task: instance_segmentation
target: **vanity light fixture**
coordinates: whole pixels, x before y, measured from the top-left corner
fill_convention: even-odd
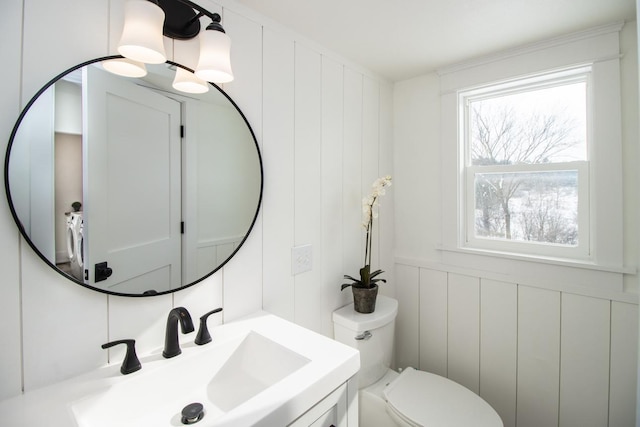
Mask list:
[[[207,92],[209,89],[209,84],[204,80],[198,77],[193,73],[181,67],[176,67],[175,77],[172,85],[174,89],[187,93],[198,94]]]
[[[131,77],[135,78],[144,77],[147,73],[146,67],[144,63],[126,58],[117,58],[101,62],[102,66],[108,71],[115,74],[127,77]]]
[[[164,63],[167,59],[164,47],[163,35],[176,40],[189,40],[198,37],[200,47],[199,56],[193,64],[184,64],[195,69],[195,74],[185,69],[178,68],[174,82],[174,88],[188,93],[201,93],[209,89],[207,81],[215,83],[226,83],[233,80],[230,59],[230,40],[220,23],[222,17],[217,13],[212,13],[188,0],[127,0],[124,10],[125,18],[124,27],[117,51],[125,58],[107,61],[103,63],[104,68],[113,73],[130,77],[140,77],[146,74],[145,64],[153,64]],[[211,23],[201,32],[200,18],[204,16],[211,18]],[[175,44],[173,49],[178,49],[179,45]]]

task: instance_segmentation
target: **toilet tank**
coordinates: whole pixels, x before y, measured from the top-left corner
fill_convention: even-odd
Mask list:
[[[361,367],[358,376],[359,388],[367,387],[380,379],[390,367],[394,341],[394,327],[398,304],[395,299],[379,295],[377,299],[375,312],[367,314],[359,313],[354,310],[353,303],[343,307],[333,312],[334,336],[336,340],[360,351]]]

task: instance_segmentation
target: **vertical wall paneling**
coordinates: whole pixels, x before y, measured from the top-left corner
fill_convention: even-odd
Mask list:
[[[172,295],[163,295],[151,298],[133,298],[113,296],[109,296],[108,314],[109,318],[109,324],[108,339],[103,342],[132,338],[136,340],[136,352],[143,354],[163,348],[167,316],[172,307]],[[126,346],[116,346],[108,351],[110,362],[116,363],[122,360],[125,354]],[[187,307],[194,322],[197,326],[198,313]],[[181,334],[181,340],[189,339],[193,340],[194,336],[185,337]],[[107,350],[100,350],[106,352]]]
[[[222,280],[222,275],[215,274],[205,279],[198,284],[176,292],[172,294],[173,298],[173,307],[178,307],[182,306],[188,309],[196,326],[200,317],[215,308],[223,307]],[[224,315],[224,311],[221,315],[216,315],[209,318],[208,325],[211,327],[222,321]],[[195,336],[187,336],[192,342]]]
[[[100,366],[107,361],[107,354],[100,347],[107,338],[107,296],[84,288],[55,273],[36,256],[28,245],[23,243],[21,247],[23,291],[22,295],[23,311],[23,341],[24,387],[26,391],[82,373]]]
[[[248,120],[260,144],[262,140],[262,29],[259,24],[231,11],[226,8],[223,12],[224,29],[232,40],[232,58],[234,81],[224,85],[224,90],[233,98]],[[262,214],[260,214],[248,239],[230,262],[223,268],[225,313],[223,318],[228,321],[253,312],[262,308]]]
[[[630,426],[635,424],[637,354],[638,340],[638,304],[556,291],[404,264],[396,264],[397,297],[400,303],[397,327],[397,367],[412,366],[418,354],[420,369],[448,377],[472,389],[479,368],[479,393],[500,415],[505,426]],[[418,298],[419,328],[414,328],[415,298]],[[419,270],[419,289],[415,288],[415,270]]]
[[[560,351],[560,292],[552,291],[523,286],[519,286],[518,295],[518,368],[517,401],[517,427],[557,426],[558,422]]]
[[[391,279],[394,277],[394,262],[395,236],[394,223],[395,219],[394,208],[394,187],[388,190],[380,206],[378,224],[379,246],[379,268],[385,271],[385,277],[388,281],[381,289],[382,294],[395,296],[395,285]],[[393,96],[392,86],[380,81],[379,86],[379,175],[393,174],[393,153],[392,118]]]
[[[3,218],[5,281],[15,283],[15,287],[4,286],[1,299],[6,321],[0,331],[4,342],[12,349],[1,356],[0,395],[4,397],[20,393],[23,367],[26,390],[93,369],[107,362],[109,353],[100,348],[100,344],[117,335],[137,337],[141,352],[162,346],[162,327],[171,306],[185,305],[195,317],[213,306],[224,305],[223,320],[227,322],[265,307],[293,321],[297,311],[300,323],[329,335],[331,331],[330,312],[350,300],[350,295],[339,291],[342,273],[355,274],[361,265],[363,240],[361,224],[363,115],[367,115],[366,133],[375,146],[367,155],[378,156],[382,149],[379,133],[383,127],[388,138],[391,127],[391,102],[386,102],[384,119],[380,122],[380,88],[374,78],[367,77],[367,112],[363,112],[363,74],[345,67],[339,59],[325,60],[291,32],[268,21],[263,29],[261,17],[223,1],[224,8],[212,0],[200,0],[205,8],[222,14],[224,27],[232,40],[232,64],[236,80],[223,87],[241,109],[254,130],[264,156],[266,188],[264,206],[250,237],[226,268],[197,285],[172,295],[143,301],[108,296],[78,287],[45,268],[26,245],[21,244],[7,209]],[[82,61],[115,52],[123,24],[123,0],[75,1],[11,0],[2,13],[6,38],[1,41],[8,64],[2,71],[6,111],[16,110],[0,119],[7,137],[20,109],[40,87],[58,73]],[[313,244],[313,270],[294,279],[290,272],[290,248],[296,244]],[[181,44],[165,38],[169,58],[186,61],[175,49]],[[391,260],[393,247],[392,228],[388,228],[386,254]],[[379,160],[370,162],[372,169],[367,173],[376,174]],[[385,98],[390,101],[392,88],[386,85]],[[385,143],[386,154],[392,152],[390,138]],[[41,358],[42,349],[46,347],[48,358]]]
[[[23,349],[24,389],[29,390],[99,366],[106,361],[106,355],[100,347],[106,337],[106,296],[87,290],[64,279],[44,265],[27,244],[22,241],[20,254],[22,259]],[[40,88],[57,74],[74,65],[105,53],[107,46],[108,12],[108,1],[82,2],[63,0],[55,3],[41,0],[24,1],[24,14],[22,70],[22,103],[26,103]],[[56,357],[42,357],[43,349]],[[77,43],[78,34],[83,34],[82,43]],[[62,363],[71,359],[75,363]]]
[[[447,272],[424,269],[420,269],[420,280],[419,301],[420,305],[419,330],[420,336],[419,341],[420,369],[447,377],[447,277]]]
[[[5,319],[0,325],[0,337],[2,337],[4,351],[0,352],[0,400],[20,393],[22,386],[22,379],[20,326],[21,322],[18,244],[19,234],[12,219],[7,203],[0,210],[0,233],[3,237],[3,244],[0,250],[0,268],[3,273],[3,284],[0,289],[0,309]],[[6,62],[0,71],[0,80],[7,82],[20,82],[21,44],[16,42],[21,40],[22,30],[22,0],[13,0],[3,5],[3,12],[0,18],[6,35],[0,39],[0,49]],[[0,146],[1,153],[5,151],[8,138],[20,111],[20,86],[12,83],[4,86],[3,95],[0,101],[0,110],[4,112],[0,117],[0,131],[3,136]]]
[[[398,314],[396,320],[396,361],[395,365],[397,368],[414,367],[418,367],[420,362],[419,347],[419,310],[420,274],[419,268],[401,265],[397,265],[395,271],[395,282],[398,290],[397,294],[398,304]]]
[[[481,279],[480,310],[480,322],[481,326],[480,343],[480,395],[498,412],[502,419],[505,427],[515,427],[516,409],[517,359],[517,285],[485,279]]]
[[[395,246],[397,255],[433,260],[441,259],[444,254],[436,249],[442,241],[442,236],[444,232],[442,206],[451,197],[455,200],[457,196],[448,192],[441,193],[442,182],[440,176],[456,179],[456,173],[446,168],[441,175],[441,165],[449,163],[444,163],[440,151],[440,81],[436,72],[424,76],[394,84],[393,100],[394,164],[394,186],[391,191],[395,206],[403,207],[395,210]],[[416,192],[415,183],[420,183],[420,190]],[[441,98],[447,98],[445,93]]]
[[[362,152],[362,75],[345,67],[344,72],[344,103],[343,178],[343,227],[344,233],[343,242],[343,255],[345,274],[358,276],[358,270],[362,267],[364,258],[364,234],[361,226],[362,220],[362,209],[361,176],[362,166],[361,162]]]
[[[262,211],[263,224],[263,308],[290,321],[294,321],[294,278],[291,273],[291,249],[294,245],[294,57],[294,42],[266,28],[263,32],[263,78],[264,82],[263,95],[263,117],[264,121],[262,149],[265,177]]]
[[[610,301],[606,300],[565,293],[563,292],[561,302],[561,344],[559,424],[563,427],[587,427],[606,426],[608,422],[609,389]]]
[[[638,306],[634,304],[611,302],[611,339],[609,409],[609,427],[621,427],[634,425],[635,421],[636,389],[636,377],[633,373],[637,370],[638,357]]]
[[[347,288],[344,292],[340,291],[344,270],[342,257],[343,235],[342,224],[343,210],[342,205],[343,159],[343,66],[323,55],[322,60],[322,85],[321,174],[322,186],[321,190],[322,204],[322,237],[321,246],[322,250],[321,267],[323,296],[322,301],[322,333],[328,336],[333,336],[333,326],[331,314],[335,309],[344,305],[350,301],[351,290]]]
[[[3,346],[6,350],[0,356],[0,399],[19,394],[22,388],[21,318],[20,300],[19,263],[19,234],[16,228],[7,205],[0,212],[1,224],[0,232],[3,236],[2,254],[0,265],[4,274],[3,285],[0,291],[0,308],[7,318],[0,325],[0,336],[3,340]],[[20,43],[14,43],[21,40],[22,32],[22,1],[12,1],[6,5],[2,15],[2,25],[6,27],[7,35],[0,40],[0,48],[7,62],[0,73],[1,81],[14,82],[20,82],[21,60]],[[18,84],[6,85],[2,102],[2,109],[5,113],[0,118],[0,126],[5,137],[0,144],[0,148],[4,151],[14,122],[18,117],[21,107],[20,88]]]
[[[321,223],[321,124],[321,58],[319,54],[297,43],[295,49],[295,201],[295,245],[311,244],[313,252],[313,269],[295,276],[295,322],[319,333],[321,329],[321,280],[322,230],[316,225]]]
[[[62,0],[53,2],[45,0],[24,0],[24,13],[26,18],[24,22],[23,54],[23,75],[29,77],[23,80],[23,103],[31,98],[41,87],[58,74],[74,65],[107,53],[108,6],[109,0],[98,0],[89,2],[70,0]],[[77,43],[80,34],[83,42]]]
[[[479,341],[480,337],[479,328],[479,305],[480,291],[478,278],[449,273],[448,280],[448,377],[475,392],[479,393]]]
[[[362,191],[363,197],[371,194],[372,189],[371,185],[379,174],[379,88],[378,83],[371,78],[363,76],[362,113]],[[379,246],[379,221],[375,220],[373,225],[372,236],[372,250],[371,265],[372,271],[378,270],[380,264],[379,259],[380,255]]]
[[[106,55],[113,55],[118,54],[117,48],[122,32],[124,25],[124,1],[110,1],[109,6],[109,24],[107,45],[107,49]]]

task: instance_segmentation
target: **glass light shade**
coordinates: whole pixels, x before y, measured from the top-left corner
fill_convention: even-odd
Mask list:
[[[159,6],[147,0],[129,0],[124,4],[125,18],[124,29],[118,47],[118,52],[122,55],[133,60],[150,64],[157,64],[166,62],[166,56],[163,38],[164,12]]]
[[[177,90],[187,93],[196,93],[194,94],[204,93],[209,90],[209,83],[201,79],[196,76],[191,72],[183,68],[177,67],[175,77],[172,86]]]
[[[147,73],[146,67],[144,63],[125,58],[119,58],[103,61],[102,64],[103,68],[111,73],[127,77],[131,77],[135,78],[144,77]]]
[[[230,56],[230,39],[225,33],[215,30],[206,30],[199,33],[200,47],[200,52],[198,64],[196,68],[195,75],[203,80],[216,83],[224,83],[232,81],[234,77],[231,69]]]

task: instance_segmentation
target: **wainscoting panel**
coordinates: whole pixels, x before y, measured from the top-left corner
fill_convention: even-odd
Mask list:
[[[520,286],[518,292],[518,350],[517,425],[521,427],[558,426],[560,339],[560,292]]]
[[[420,313],[419,290],[419,269],[414,268],[401,265],[397,265],[395,273],[396,289],[396,295],[398,302],[398,314],[396,320],[396,366],[400,368],[419,366],[419,324]]]
[[[447,307],[448,290],[447,281],[447,273],[433,270],[420,270],[420,283],[419,302],[420,306],[419,345],[420,369],[447,377],[447,320],[448,316]]]
[[[611,341],[609,407],[609,427],[622,427],[636,425],[636,377],[635,372],[637,368],[638,354],[638,305],[612,301],[611,308]]]
[[[561,346],[560,417],[559,422],[561,426],[588,427],[598,427],[606,425],[608,420],[608,402],[610,323],[610,301],[564,293],[561,302]]]
[[[446,376],[478,393],[497,410],[506,427],[569,427],[573,426],[628,427],[635,425],[637,351],[638,339],[638,305],[624,301],[569,292],[516,284],[459,272],[422,266],[396,263],[397,296],[400,306],[397,326],[396,367],[414,366],[418,357],[420,369]],[[414,323],[415,316],[419,317],[417,331]]]
[[[479,316],[480,306],[479,278],[454,274],[449,274],[448,283],[448,377],[477,393],[479,392],[479,360],[480,320]]]
[[[516,416],[517,362],[517,327],[518,323],[517,314],[517,287],[513,284],[486,279],[482,279],[480,283],[480,305],[481,309],[480,318],[480,396],[493,406],[501,416],[505,427],[514,427]]]

